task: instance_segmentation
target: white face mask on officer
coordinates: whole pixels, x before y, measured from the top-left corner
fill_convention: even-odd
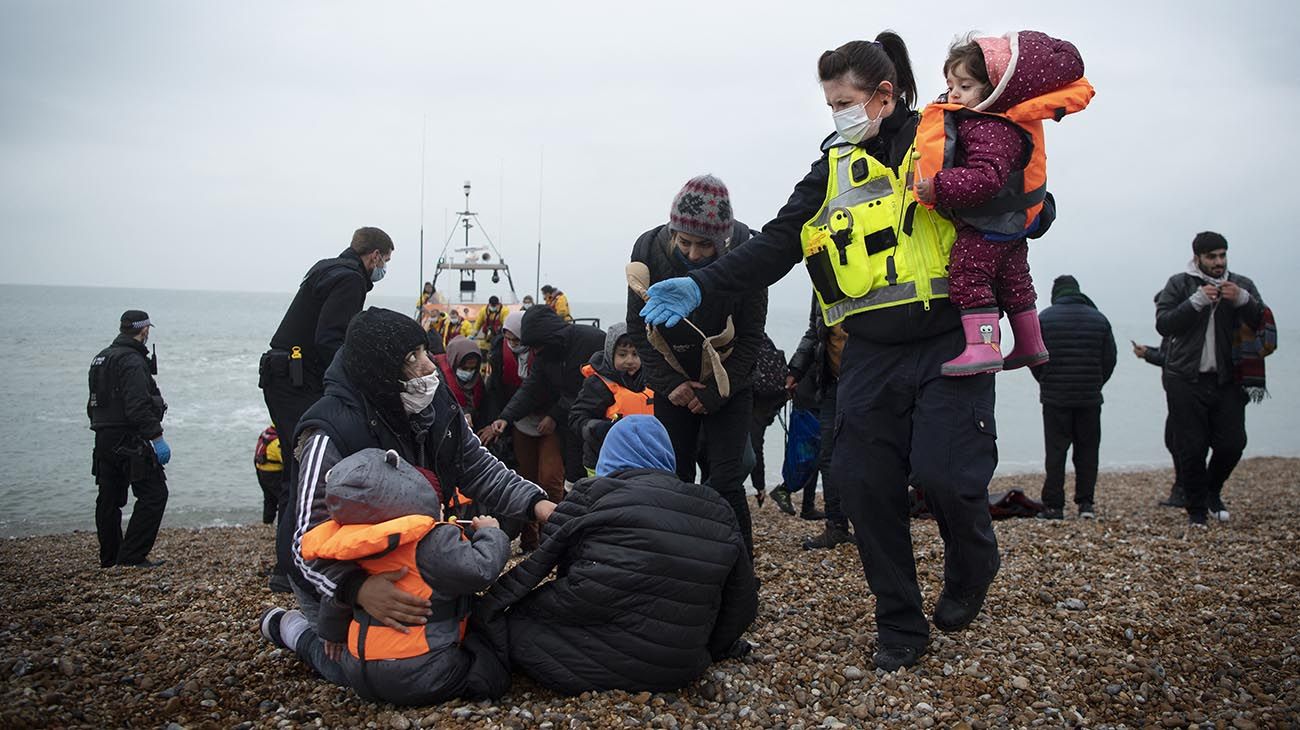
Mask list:
[[[411,379],[404,381],[404,391],[400,395],[404,410],[409,414],[421,413],[432,401],[440,383],[436,367],[432,372],[425,376]]]
[[[839,135],[850,143],[855,144],[874,137],[879,133],[885,114],[885,110],[883,104],[877,117],[873,119],[868,115],[866,108],[877,93],[873,91],[872,95],[862,104],[855,104],[832,114],[833,120]]]

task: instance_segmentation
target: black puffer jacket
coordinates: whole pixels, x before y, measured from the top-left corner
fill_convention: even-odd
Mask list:
[[[707,335],[714,336],[724,331],[728,317],[732,318],[735,337],[731,353],[723,364],[728,376],[732,396],[749,388],[754,364],[764,340],[768,301],[766,288],[756,286],[734,293],[708,293],[689,319]],[[629,288],[626,320],[629,334],[638,350],[650,387],[665,398],[688,378],[673,369],[662,355],[649,344],[644,320],[639,314],[645,302]],[[633,246],[631,261],[646,263],[652,284],[671,278],[686,276],[688,269],[673,255],[668,225],[661,225],[642,234]],[[684,322],[661,332],[682,366],[694,379],[698,379],[703,355],[702,339]],[[717,258],[722,260],[735,255],[751,237],[750,228],[735,220],[730,242]],[[722,398],[714,381],[695,394],[710,413],[720,410],[726,399]]]
[[[1050,355],[1049,362],[1030,371],[1040,384],[1040,403],[1065,408],[1091,407],[1103,404],[1102,387],[1112,375],[1117,359],[1117,348],[1108,319],[1083,294],[1065,294],[1051,298],[1052,304],[1039,314],[1043,340]]]
[[[130,334],[119,334],[110,346],[98,354],[90,367],[89,386],[91,395],[87,405],[87,412],[93,431],[125,430],[132,431],[147,440],[152,440],[162,435],[161,421],[167,408],[151,371],[148,349]]]
[[[726,656],[757,614],[757,584],[732,508],[709,488],[680,482],[675,475],[655,470],[630,470],[608,477],[580,480],[545,525],[546,537],[538,550],[500,579],[479,607],[497,641],[504,637],[501,614],[506,608],[512,665],[544,686],[570,695],[589,690],[672,691],[688,685],[715,660]],[[555,569],[556,580],[540,584]]]
[[[1163,370],[1163,377],[1196,380],[1199,376],[1202,351],[1205,345],[1207,326],[1212,315],[1214,319],[1216,369],[1220,385],[1232,382],[1233,374],[1231,355],[1233,333],[1244,323],[1258,327],[1264,304],[1257,288],[1249,278],[1229,272],[1228,279],[1249,293],[1251,299],[1241,308],[1230,303],[1220,302],[1197,310],[1190,298],[1207,281],[1191,272],[1194,262],[1186,272],[1173,275],[1156,298],[1156,330],[1166,338],[1163,342],[1166,359]]]
[[[561,430],[567,423],[569,410],[585,379],[580,370],[595,353],[604,350],[605,333],[597,327],[567,323],[550,307],[530,307],[522,318],[520,338],[521,343],[537,350],[527,377],[498,416],[509,424],[534,413],[544,413],[550,416]]]

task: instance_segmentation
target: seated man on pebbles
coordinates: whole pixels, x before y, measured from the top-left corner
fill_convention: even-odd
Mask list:
[[[404,632],[427,623],[431,614],[430,602],[396,587],[405,570],[370,575],[355,560],[305,559],[302,554],[302,536],[331,518],[326,505],[325,482],[330,469],[342,459],[370,447],[396,451],[403,461],[429,472],[448,498],[459,492],[473,500],[479,511],[515,521],[546,520],[554,507],[540,487],[518,476],[483,448],[448,389],[440,384],[437,367],[426,353],[424,331],[409,317],[389,310],[371,308],[356,315],[349,324],[343,346],[324,375],[325,395],[301,418],[294,443],[299,444],[301,470],[290,517],[297,521],[292,553],[309,585],[292,582],[300,607],[274,621],[270,611],[262,622],[263,635],[274,642],[274,627],[282,637],[291,632],[298,638],[288,646],[313,652],[310,664],[336,684],[347,684],[340,667],[325,654],[338,658],[342,647],[314,642],[322,596],[364,611],[370,621]]]
[[[545,687],[571,695],[590,690],[673,691],[692,683],[713,661],[745,655],[751,647],[741,637],[757,613],[757,583],[733,508],[711,488],[680,481],[676,476],[674,451],[665,427],[651,415],[625,416],[611,428],[602,447],[594,477],[579,481],[547,522],[540,548],[496,582],[476,611],[495,646],[508,645],[511,665]],[[555,580],[540,585],[555,570]]]

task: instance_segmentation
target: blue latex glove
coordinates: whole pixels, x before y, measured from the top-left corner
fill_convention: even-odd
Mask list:
[[[161,435],[151,442],[157,456],[160,465],[165,465],[169,462],[171,455],[171,448]]]
[[[673,327],[697,308],[702,300],[701,290],[694,280],[688,277],[680,277],[662,281],[651,286],[647,291],[647,302],[640,313],[648,325]]]

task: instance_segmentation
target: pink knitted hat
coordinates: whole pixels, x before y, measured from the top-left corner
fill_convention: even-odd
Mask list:
[[[991,87],[997,87],[1000,83],[1007,70],[1012,58],[1012,50],[1009,38],[1005,37],[985,37],[977,38],[973,41],[979,45],[982,51]]]

